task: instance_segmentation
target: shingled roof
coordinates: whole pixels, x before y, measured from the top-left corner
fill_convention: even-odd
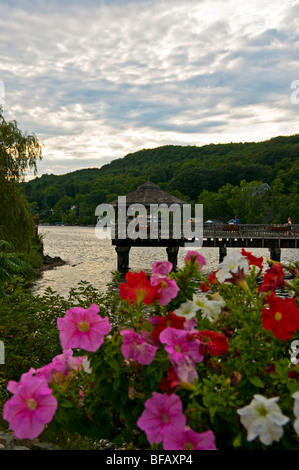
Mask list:
[[[162,190],[161,190],[159,186],[151,182],[146,182],[140,186],[134,191],[126,195],[126,204],[129,205],[136,203],[143,204],[144,206],[148,206],[151,204],[161,204],[163,203],[168,205],[173,204],[186,204],[186,202]],[[109,204],[116,206],[119,200],[114,200]]]

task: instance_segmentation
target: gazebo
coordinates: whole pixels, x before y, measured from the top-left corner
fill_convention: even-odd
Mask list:
[[[128,237],[124,238],[119,238],[118,233],[112,241],[117,253],[117,261],[118,271],[124,273],[129,270],[129,253],[132,246],[157,246],[165,246],[167,251],[168,259],[173,264],[173,270],[177,270],[177,257],[179,248],[182,244],[182,240],[169,238],[167,239],[159,237],[155,240],[149,239],[137,239],[133,240]],[[180,207],[188,203],[164,191],[157,185],[149,181],[140,186],[134,191],[125,196],[126,210],[131,206],[139,204],[146,208],[148,212],[152,206],[157,206],[171,208],[171,206],[175,205]],[[119,198],[109,203],[114,207],[117,215],[117,221],[116,226],[118,226],[119,218]]]

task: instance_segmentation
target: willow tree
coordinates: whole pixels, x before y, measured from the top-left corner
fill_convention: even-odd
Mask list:
[[[37,170],[37,161],[42,158],[42,147],[34,134],[25,133],[20,130],[16,121],[11,121],[7,122],[4,118],[2,109],[0,106],[0,239],[3,239],[13,244],[17,250],[26,251],[29,249],[34,232],[33,218],[30,212],[29,206],[24,194],[21,184],[24,180],[26,172],[30,169],[36,174]]]

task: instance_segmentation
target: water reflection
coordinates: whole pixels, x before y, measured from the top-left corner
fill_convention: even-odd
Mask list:
[[[108,283],[112,282],[117,266],[117,259],[115,249],[110,240],[99,240],[95,235],[94,227],[44,226],[39,228],[39,233],[43,236],[44,244],[44,252],[52,257],[59,256],[68,264],[44,272],[42,276],[35,284],[33,289],[34,293],[42,294],[46,288],[50,287],[59,294],[67,297],[71,288],[76,287],[81,280],[88,282],[101,291],[105,291]],[[130,252],[130,267],[132,271],[144,270],[148,275],[151,271],[151,266],[154,261],[167,259],[166,248],[133,248]],[[217,248],[203,248],[199,251],[207,259],[207,265],[203,269],[203,274],[207,275],[219,268],[219,254]],[[294,249],[282,249],[281,262],[286,263],[298,261],[298,251]],[[263,256],[264,260],[269,257],[269,249],[252,249],[254,256]],[[178,267],[183,266],[186,249],[180,248],[178,256]],[[228,248],[227,253],[239,249],[235,248]],[[265,260],[264,265],[269,268]]]

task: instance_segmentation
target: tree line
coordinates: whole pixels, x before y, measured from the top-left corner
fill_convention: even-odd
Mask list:
[[[95,209],[98,204],[111,202],[120,195],[126,195],[148,180],[159,185],[162,189],[192,204],[201,203],[204,209],[204,220],[211,219],[224,222],[238,215],[242,223],[284,223],[290,215],[294,222],[299,221],[299,194],[298,190],[299,172],[299,134],[289,136],[281,136],[260,142],[213,144],[202,146],[180,146],[168,145],[151,149],[143,149],[116,160],[99,168],[82,169],[63,175],[46,174],[23,184],[26,197],[30,204],[32,212],[38,215],[41,222],[48,223],[85,224],[96,224]]]

